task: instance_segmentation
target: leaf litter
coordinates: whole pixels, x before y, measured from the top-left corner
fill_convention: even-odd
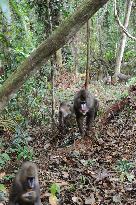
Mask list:
[[[35,128],[31,129],[33,141],[29,143],[34,149],[36,157],[35,161],[39,168],[39,177],[40,183],[42,204],[60,204],[72,205],[76,204],[105,205],[121,204],[126,205],[136,205],[136,130],[136,112],[135,95],[131,96],[129,105],[124,107],[118,114],[105,125],[102,125],[97,117],[96,122],[91,129],[90,136],[81,138],[75,125],[64,135],[59,136],[57,128],[53,130],[50,128],[44,127],[39,129]],[[60,187],[60,193],[55,196],[51,196],[49,187],[56,182]],[[71,142],[68,140],[71,136]],[[109,102],[109,106],[113,103]],[[100,106],[104,106],[103,102]],[[133,167],[129,165],[133,163]]]

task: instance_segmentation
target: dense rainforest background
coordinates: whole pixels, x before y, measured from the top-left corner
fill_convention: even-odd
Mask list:
[[[36,163],[38,168],[42,204],[87,204],[91,205],[136,204],[136,99],[136,2],[131,0],[39,0],[0,0],[0,122],[0,205],[8,204],[9,190],[16,173],[23,161],[32,161]],[[74,113],[70,113],[65,122],[65,127],[61,130],[59,126],[59,107],[61,102],[66,101],[72,104],[75,95],[81,88],[87,88],[99,100],[99,110],[96,118],[91,128],[89,136],[80,137]]]

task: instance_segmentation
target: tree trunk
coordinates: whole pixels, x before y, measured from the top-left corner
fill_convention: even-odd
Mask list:
[[[31,75],[31,73],[41,68],[41,67],[49,58],[52,54],[53,54],[65,44],[68,40],[74,36],[77,32],[85,23],[92,16],[106,3],[109,1],[107,0],[86,0],[77,10],[74,14],[70,16],[65,20],[62,23],[50,37],[46,40],[34,51],[32,53],[18,68],[15,72],[13,72],[0,88],[0,110],[2,110],[7,103],[13,96],[16,92]]]
[[[123,56],[125,48],[126,40],[126,35],[123,31],[122,36],[119,47],[117,54],[116,64],[115,69],[115,77],[119,72],[120,74],[121,63]],[[129,21],[131,10],[133,1],[132,0],[128,0],[127,2],[126,13],[124,21],[124,25],[125,29],[127,29]]]
[[[73,58],[74,68],[75,77],[77,77],[78,73],[78,42],[77,38],[78,38],[76,34],[75,38],[74,36],[71,43],[71,49]]]
[[[87,89],[89,84],[89,75],[90,61],[90,28],[89,19],[87,22],[87,56],[86,71],[86,78],[85,85],[85,89]]]
[[[56,65],[53,63],[55,62],[54,58],[54,54],[52,57],[51,64],[51,72],[52,86],[52,127],[54,130],[55,116],[55,101],[54,86],[55,75]]]

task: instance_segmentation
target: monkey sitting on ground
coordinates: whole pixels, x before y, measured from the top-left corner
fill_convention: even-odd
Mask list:
[[[41,205],[40,194],[40,190],[38,176],[37,167],[34,163],[30,162],[26,162],[22,164],[21,168],[18,172],[13,182],[10,192],[8,205]]]
[[[116,74],[116,75],[119,82],[126,82],[130,79],[130,75],[126,75],[121,73],[120,73]]]
[[[84,135],[83,126],[83,121],[86,116],[86,132],[87,136],[90,129],[91,124],[94,120],[97,115],[97,113],[99,106],[98,100],[91,94],[88,90],[82,89],[75,95],[74,100],[74,110],[76,117],[76,119],[80,133],[82,134],[80,135]]]
[[[72,114],[73,110],[72,112],[72,105],[69,104],[71,103],[66,102],[62,102],[59,107],[59,128],[61,132],[62,130],[62,133],[67,126],[67,121],[68,117]]]
[[[104,85],[111,85],[112,83],[112,79],[110,75],[108,75],[104,77],[102,81],[103,81]]]

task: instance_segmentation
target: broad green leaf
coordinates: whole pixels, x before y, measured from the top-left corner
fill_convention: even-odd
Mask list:
[[[57,194],[55,193],[60,193],[60,189],[59,185],[54,183],[55,184],[52,184],[50,189],[51,193],[51,194],[55,196]]]
[[[0,184],[0,191],[5,191],[6,189],[6,187],[2,184]]]

